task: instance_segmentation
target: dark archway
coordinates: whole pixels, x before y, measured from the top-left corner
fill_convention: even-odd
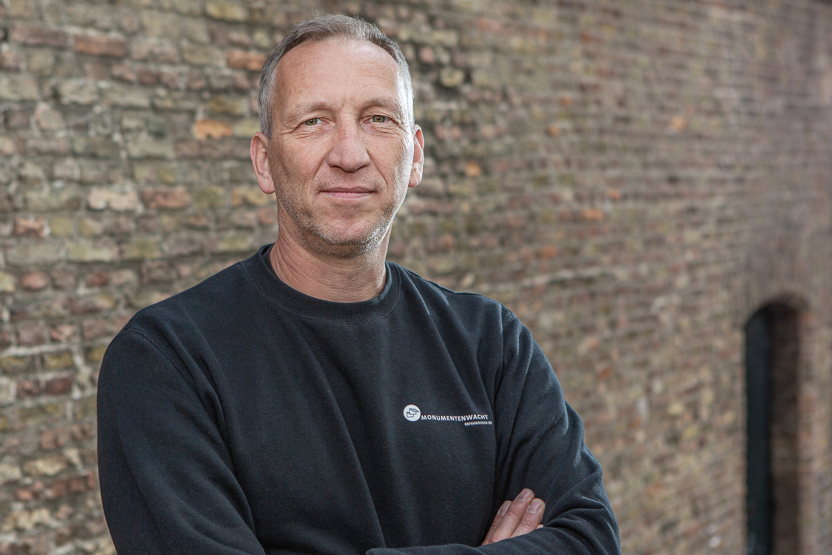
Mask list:
[[[772,303],[757,311],[745,325],[746,339],[747,449],[747,555],[797,555],[799,547],[798,419],[799,325],[799,311],[783,303]]]

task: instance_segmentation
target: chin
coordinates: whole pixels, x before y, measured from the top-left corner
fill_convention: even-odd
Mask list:
[[[332,257],[345,259],[354,258],[372,251],[378,248],[386,236],[386,229],[376,229],[369,233],[357,234],[350,235],[346,234],[328,233],[324,232],[315,234],[318,240],[315,245],[312,245],[315,251]]]

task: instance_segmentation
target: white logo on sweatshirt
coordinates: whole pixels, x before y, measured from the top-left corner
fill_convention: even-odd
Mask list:
[[[404,416],[407,420],[412,422],[420,420],[421,413],[420,409],[416,405],[410,404],[405,407],[403,411]]]
[[[457,422],[462,422],[465,426],[480,425],[493,425],[489,415],[484,414],[448,415],[423,414],[417,405],[410,404],[404,407],[403,414],[405,419],[411,422],[422,421]]]

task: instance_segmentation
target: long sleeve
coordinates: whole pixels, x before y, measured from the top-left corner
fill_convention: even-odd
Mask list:
[[[580,420],[566,404],[553,371],[529,333],[507,309],[479,295],[450,293],[391,265],[388,286],[379,298],[362,303],[332,303],[303,296],[278,281],[260,253],[187,291],[139,312],[111,344],[103,361],[99,381],[99,468],[104,511],[119,554],[284,554],[355,555],[515,553],[618,553],[616,524],[602,487],[600,467],[584,445]],[[525,486],[546,500],[545,528],[486,547],[475,547],[503,500],[514,497]],[[421,408],[421,418],[414,421],[402,411],[412,404]],[[459,419],[469,414],[489,421],[470,426]]]
[[[496,492],[503,493],[502,499],[512,499],[523,487],[529,487],[547,503],[542,528],[522,536],[486,546],[472,547],[458,544],[394,549],[381,548],[369,550],[366,555],[473,555],[477,553],[500,555],[571,554],[611,554],[620,553],[617,523],[603,488],[601,467],[584,443],[582,422],[576,413],[565,401],[555,373],[529,332],[514,316],[508,313],[504,329],[502,371],[495,384],[494,414],[498,446]]]
[[[222,408],[210,394],[210,388],[196,382],[200,376],[188,373],[143,335],[133,331],[123,331],[107,350],[100,375],[98,398],[98,424],[99,468],[103,506],[113,541],[119,554],[150,554],[199,553],[220,555],[261,554],[265,553],[253,531],[252,517],[245,495],[236,480],[227,448],[217,423]]]

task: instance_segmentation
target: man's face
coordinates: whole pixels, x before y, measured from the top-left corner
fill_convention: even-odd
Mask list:
[[[350,257],[373,249],[388,237],[393,218],[403,201],[408,187],[416,186],[421,179],[422,153],[422,132],[410,123],[408,95],[398,66],[387,52],[369,42],[333,40],[302,44],[288,52],[278,64],[273,115],[273,134],[266,148],[273,186],[278,202],[279,234],[287,233],[300,245],[312,251],[342,257]]]

